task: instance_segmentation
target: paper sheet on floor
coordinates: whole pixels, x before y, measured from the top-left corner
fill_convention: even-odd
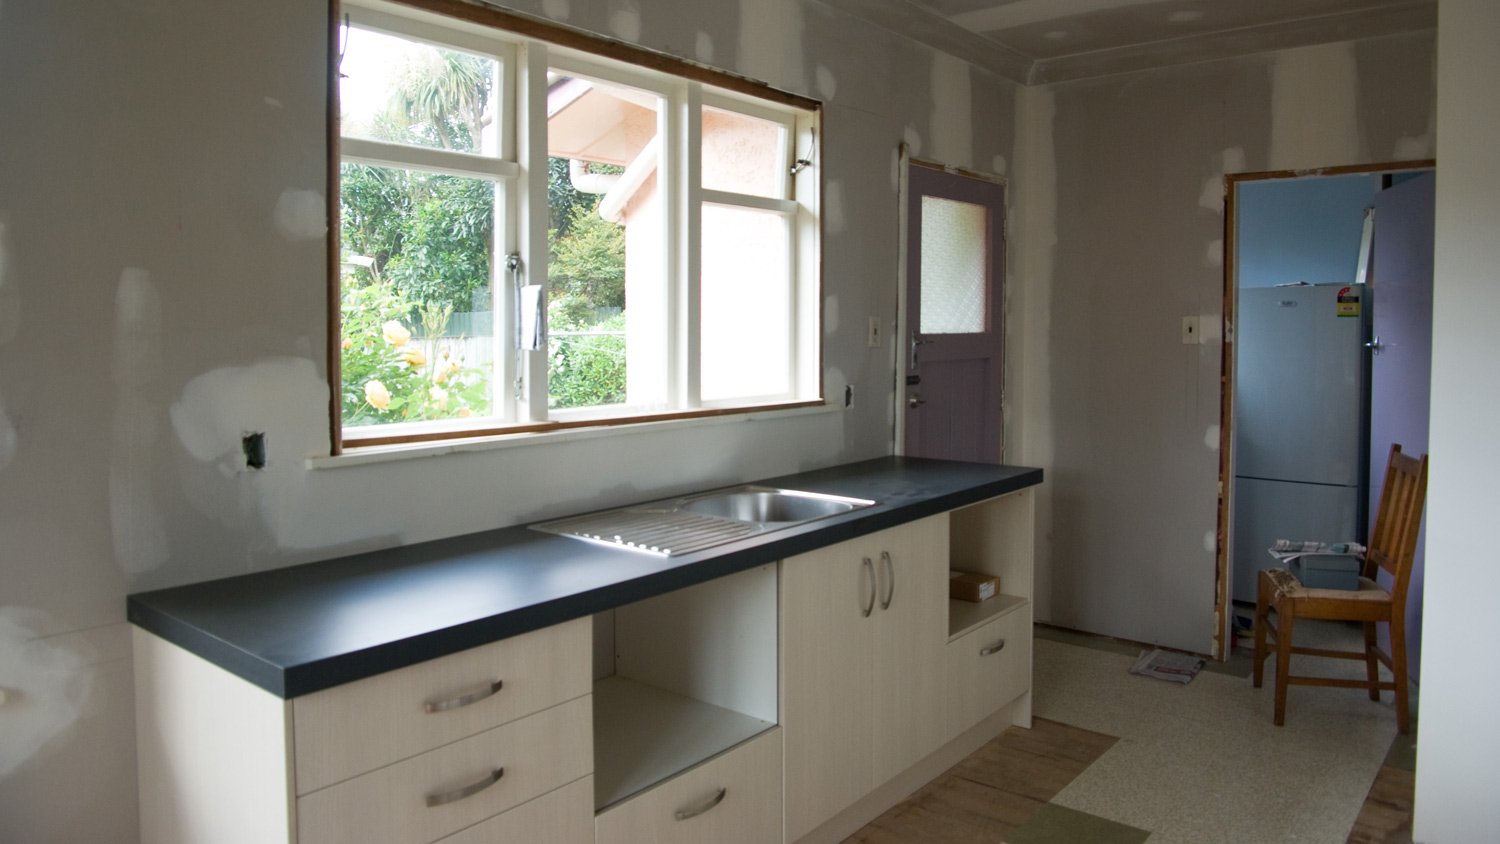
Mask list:
[[[1206,663],[1204,659],[1193,655],[1155,649],[1148,651],[1143,651],[1129,670],[1131,673],[1182,684],[1188,684]]]

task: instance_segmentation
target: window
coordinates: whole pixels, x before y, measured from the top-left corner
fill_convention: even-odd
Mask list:
[[[509,21],[502,13],[475,8],[460,22],[405,5],[371,2],[345,6],[339,63],[338,330],[331,355],[340,385],[335,442],[353,446],[707,414],[820,401],[818,306],[816,104],[683,64],[681,76],[659,70],[669,60],[557,30],[558,44],[524,38],[491,25]]]

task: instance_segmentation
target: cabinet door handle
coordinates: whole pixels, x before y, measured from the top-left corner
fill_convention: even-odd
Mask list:
[[[426,795],[426,806],[430,808],[443,805],[464,799],[480,792],[493,785],[501,779],[505,769],[501,767],[495,769],[482,778],[470,784],[451,791],[435,794]]]
[[[862,558],[862,564],[868,575],[869,579],[869,594],[868,601],[861,611],[862,617],[868,617],[872,614],[877,598],[876,572],[873,563],[869,557]]]
[[[1002,638],[999,641],[980,650],[980,656],[986,656],[991,655],[1003,650],[1006,644],[1006,640]]]
[[[889,587],[886,595],[881,602],[881,606],[882,610],[889,609],[894,596],[895,586],[895,571],[892,557],[888,551],[881,551],[881,558],[886,570],[889,582]]]
[[[502,680],[497,680],[470,691],[451,697],[427,701],[423,704],[423,708],[426,713],[436,713],[460,708],[488,698],[500,691],[503,685]]]
[[[718,805],[724,800],[727,793],[727,787],[719,787],[714,795],[693,806],[675,811],[674,818],[678,821],[684,821],[703,814],[709,811]]]

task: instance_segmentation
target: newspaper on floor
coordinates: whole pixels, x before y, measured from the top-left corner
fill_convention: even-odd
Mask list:
[[[1304,555],[1309,554],[1351,556],[1363,556],[1366,550],[1365,546],[1352,542],[1331,543],[1315,541],[1304,541],[1277,539],[1268,551],[1270,555],[1283,565]]]
[[[1129,670],[1130,673],[1182,684],[1188,684],[1203,667],[1205,663],[1204,658],[1188,654],[1158,649],[1143,651]]]

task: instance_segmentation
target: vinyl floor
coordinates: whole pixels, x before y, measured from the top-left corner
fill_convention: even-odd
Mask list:
[[[1001,842],[1020,844],[1129,844],[1136,842],[1410,842],[1415,740],[1397,735],[1390,694],[1375,704],[1360,690],[1301,687],[1289,689],[1287,725],[1278,729],[1271,722],[1272,688],[1253,689],[1246,655],[1210,667],[1184,686],[1127,673],[1141,646],[1038,626],[1034,660],[1033,728],[1011,728],[849,838],[870,844]],[[1299,629],[1299,642],[1342,648],[1359,639],[1358,628],[1331,623],[1322,630]],[[1363,671],[1362,663],[1297,657],[1293,665],[1297,673]]]

